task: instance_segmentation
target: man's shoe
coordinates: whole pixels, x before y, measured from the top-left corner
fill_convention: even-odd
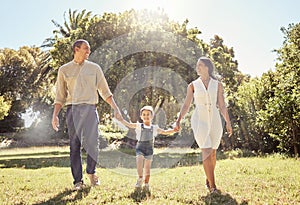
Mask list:
[[[82,183],[84,182],[78,182],[74,184],[74,190],[77,191],[81,190],[85,188],[85,184]]]
[[[100,184],[98,177],[97,178],[96,174],[88,174],[88,176],[90,180],[91,186],[99,186]]]

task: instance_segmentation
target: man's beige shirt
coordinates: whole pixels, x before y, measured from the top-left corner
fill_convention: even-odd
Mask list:
[[[105,100],[112,95],[102,70],[99,65],[92,62],[86,60],[83,64],[80,65],[72,61],[64,65],[59,68],[58,73],[56,85],[56,94],[55,103],[63,105],[80,104],[97,104],[99,99],[98,94]]]

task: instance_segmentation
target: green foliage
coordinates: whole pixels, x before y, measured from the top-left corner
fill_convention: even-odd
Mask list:
[[[300,46],[299,42],[300,34],[300,23],[295,25],[289,25],[288,29],[282,28],[285,38],[282,48],[277,50],[279,62],[276,66],[276,70],[274,73],[274,79],[271,79],[274,85],[271,90],[273,95],[268,100],[266,103],[266,109],[260,111],[259,121],[262,126],[269,135],[276,140],[279,141],[279,149],[285,152],[293,153],[296,157],[300,152],[300,138],[299,134],[300,128],[300,85]]]
[[[273,86],[269,86],[269,83],[266,82],[268,74],[263,74],[265,75],[261,79],[255,78],[244,81],[238,89],[236,96],[236,104],[239,108],[240,112],[238,118],[240,126],[238,132],[238,143],[240,148],[261,151],[265,153],[272,152],[276,150],[276,143],[272,139],[264,130],[259,124],[257,119],[258,119],[260,111],[265,109],[266,103],[270,97],[271,90],[268,90]]]
[[[185,96],[187,84],[198,77],[194,69],[197,59],[202,55],[211,56],[216,65],[216,72],[221,76],[224,83],[231,116],[234,125],[238,124],[237,118],[239,111],[234,105],[235,98],[234,94],[244,76],[238,71],[233,49],[225,46],[221,37],[215,36],[208,45],[197,37],[202,33],[196,28],[188,28],[189,21],[185,20],[182,24],[171,21],[163,11],[131,10],[118,14],[106,13],[100,15],[94,15],[86,10],[78,11],[69,11],[64,14],[64,20],[62,24],[52,20],[57,29],[53,31],[54,36],[45,40],[44,47],[50,48],[51,58],[51,74],[45,83],[48,87],[53,88],[57,70],[60,66],[73,58],[71,46],[76,39],[83,38],[90,42],[92,54],[90,59],[100,65],[104,71],[111,90],[119,92],[119,98],[115,95],[117,102],[122,109],[124,116],[129,120],[135,122],[139,120],[139,109],[144,105],[151,105],[155,108],[156,114],[155,122],[166,129],[174,122]],[[107,103],[101,100],[98,106],[100,112],[101,122],[105,122],[105,116],[111,113],[111,109]],[[50,88],[44,92],[28,92],[43,95],[42,101],[50,104],[54,101]],[[184,136],[190,138],[194,137],[187,120],[182,127]],[[25,109],[30,106],[22,101],[14,104],[13,108],[17,110],[21,108]],[[239,137],[235,135],[230,144],[225,144],[224,149],[236,147],[235,139]],[[127,86],[124,79],[129,83],[136,82]],[[102,132],[110,138],[109,132]],[[239,126],[234,126],[237,134]],[[38,96],[31,96],[32,100]],[[62,123],[61,128],[66,128]],[[132,91],[132,87],[138,89]],[[143,70],[140,68],[148,68]]]
[[[7,116],[11,106],[11,102],[7,101],[5,101],[3,96],[0,96],[0,120],[1,120],[6,116]]]
[[[279,62],[276,65],[276,70],[267,72],[259,79],[252,79],[244,83],[239,87],[237,95],[237,103],[240,108],[241,112],[239,117],[244,126],[241,126],[241,136],[246,143],[245,147],[249,146],[255,150],[260,150],[270,152],[278,149],[282,152],[292,154],[295,156],[299,155],[300,149],[300,138],[299,134],[300,126],[300,85],[299,81],[300,77],[300,47],[299,43],[300,35],[300,24],[290,25],[287,29],[282,28],[285,38],[283,45],[280,49],[276,50]]]
[[[110,117],[106,116],[108,117],[104,120],[104,124],[100,124],[99,127],[100,134],[104,139],[106,141],[109,143],[111,143],[115,140],[119,140],[125,137],[126,136],[126,132],[123,131],[110,120]]]
[[[89,40],[93,37],[85,38],[90,34],[89,30],[95,16],[92,16],[92,12],[86,12],[86,10],[82,10],[79,14],[76,10],[72,12],[70,8],[67,17],[65,12],[64,17],[64,23],[65,24],[61,25],[54,20],[51,20],[58,29],[53,31],[54,37],[46,39],[43,46],[46,47],[55,47],[51,51],[52,60],[51,64],[55,69],[73,59],[73,55],[72,47],[73,41],[71,40],[82,38]]]
[[[154,106],[158,111],[162,109],[166,111],[167,126],[174,121],[176,115],[181,105],[173,106],[170,105],[179,104],[178,99],[183,100],[185,96],[174,96],[167,90],[179,87],[180,91],[174,90],[175,93],[186,93],[181,91],[186,89],[186,84],[196,78],[196,73],[192,67],[194,67],[197,59],[201,54],[204,43],[195,37],[201,32],[195,28],[188,30],[187,25],[188,21],[181,25],[170,21],[164,12],[137,11],[131,10],[119,14],[105,13],[101,16],[84,15],[85,11],[79,12],[75,11],[73,12],[69,11],[72,15],[65,19],[64,26],[54,23],[59,28],[55,32],[54,38],[47,40],[53,48],[51,54],[53,59],[52,64],[55,69],[72,59],[71,45],[77,38],[85,38],[90,42],[92,54],[90,58],[101,66],[104,71],[111,90],[114,91],[125,76],[141,68],[150,67],[168,68],[171,71],[165,73],[164,79],[169,79],[169,82],[176,82],[173,72],[175,72],[183,78],[185,84],[179,84],[175,86],[171,84],[166,84],[164,88],[160,89],[155,82],[155,78],[156,72],[150,73],[148,78],[142,73],[138,76],[133,76],[133,79],[128,79],[127,82],[136,82],[137,85],[148,85],[138,90],[135,94],[125,89],[120,90],[122,97],[117,99],[117,102],[127,114],[128,118],[133,121],[137,121],[139,115],[138,111],[142,105],[148,104]],[[100,101],[99,108],[101,119],[107,114],[111,112],[109,105],[103,101]],[[88,20],[79,21],[80,17]],[[73,22],[74,26],[67,26]],[[185,59],[180,59],[183,55]]]
[[[19,116],[30,106],[42,113],[41,119],[47,120],[45,116],[50,115],[54,96],[52,92],[58,68],[73,59],[72,44],[76,39],[83,38],[90,42],[92,54],[89,58],[101,66],[116,100],[122,111],[125,118],[133,122],[139,121],[139,109],[144,105],[151,105],[155,108],[156,114],[154,122],[164,128],[169,128],[174,121],[185,97],[187,84],[198,77],[194,69],[197,60],[202,54],[213,58],[216,69],[216,74],[224,85],[229,112],[235,134],[230,138],[224,136],[221,145],[222,150],[239,149],[245,149],[268,153],[279,151],[298,155],[300,150],[299,137],[300,90],[299,86],[300,72],[300,43],[300,24],[293,24],[281,29],[285,36],[282,47],[276,51],[278,55],[278,61],[275,71],[269,71],[260,78],[251,78],[242,74],[238,69],[238,63],[235,59],[234,50],[226,46],[223,39],[216,35],[207,44],[199,38],[201,31],[196,28],[189,28],[188,19],[181,23],[173,22],[163,11],[131,10],[116,14],[112,13],[105,13],[101,15],[94,15],[86,10],[78,11],[70,10],[64,14],[64,20],[62,24],[52,20],[57,29],[53,31],[53,36],[45,40],[44,47],[50,48],[50,52],[43,52],[38,48],[22,47],[18,50],[6,49],[0,50],[0,107],[0,119],[4,117],[0,124],[0,129],[7,131],[16,127],[22,127],[23,123]],[[132,134],[120,131],[111,124],[112,111],[109,105],[102,100],[98,104],[101,123],[104,123],[102,134],[108,139],[118,138]],[[193,137],[189,119],[190,112],[183,122],[181,134],[188,139]],[[62,134],[66,134],[65,122],[62,118],[61,122]],[[41,130],[45,127],[52,129],[44,124],[37,130]]]
[[[145,10],[139,11],[131,10],[120,14],[106,13],[100,16],[85,15],[85,9],[81,12],[75,11],[71,13],[70,9],[68,19],[65,18],[64,26],[55,23],[58,29],[55,33],[55,37],[51,40],[53,48],[51,52],[53,59],[53,65],[55,69],[72,58],[71,46],[72,42],[79,38],[85,38],[90,42],[92,52],[91,59],[100,65],[105,72],[107,80],[112,91],[120,87],[119,93],[121,97],[116,99],[128,120],[135,122],[139,119],[139,110],[142,105],[151,105],[157,110],[164,110],[166,114],[166,122],[163,122],[163,126],[168,127],[175,119],[185,95],[185,90],[188,83],[197,78],[194,68],[197,60],[202,55],[209,55],[214,59],[216,66],[216,72],[221,76],[224,83],[229,105],[229,111],[232,117],[233,124],[237,124],[236,119],[238,115],[239,111],[234,105],[234,94],[244,76],[237,70],[237,63],[234,59],[234,53],[232,48],[228,48],[220,37],[216,36],[211,41],[209,46],[196,36],[202,32],[195,28],[188,29],[188,19],[181,24],[170,21],[167,15],[161,11],[149,11]],[[165,73],[158,73],[162,70],[156,69],[149,73],[138,72],[139,69],[146,67],[166,68],[171,69]],[[104,115],[110,112],[110,107],[104,101],[100,101],[99,105],[100,111],[100,115]],[[157,83],[156,75],[163,76],[172,83],[165,83],[163,88],[160,88]],[[190,128],[183,126],[184,131],[188,137],[192,135]],[[173,73],[169,71],[173,71],[183,79],[183,84],[177,80]],[[224,148],[235,147],[232,143]],[[137,90],[132,90],[132,88],[137,86],[141,87]],[[124,84],[125,77],[129,85]],[[67,26],[73,22],[74,26]],[[81,22],[79,18],[85,18]],[[133,73],[138,73],[135,75],[129,76]],[[168,92],[173,89],[173,93]],[[234,132],[237,133],[237,127]],[[134,86],[131,82],[135,82]],[[176,92],[176,96],[172,95]],[[162,121],[157,119],[159,123]],[[235,138],[239,138],[235,134]]]
[[[50,90],[49,91],[50,78],[48,78],[51,67],[49,67],[49,54],[40,50],[39,48],[33,47],[28,47],[24,46],[17,50],[5,48],[0,50],[0,79],[1,83],[0,88],[0,96],[2,96],[6,103],[11,104],[8,116],[0,123],[2,128],[7,131],[12,129],[8,127],[22,127],[19,117],[27,108],[34,106],[34,109],[44,108],[43,105],[49,103],[47,96],[49,96]]]

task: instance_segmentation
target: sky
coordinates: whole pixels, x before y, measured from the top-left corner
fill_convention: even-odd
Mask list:
[[[80,11],[84,9],[100,15],[106,12],[121,13],[127,10],[133,9],[138,10],[143,9],[156,10],[160,8],[168,14],[169,18],[181,24],[185,19],[189,20],[188,28],[192,28],[197,27],[202,33],[198,37],[208,44],[213,35],[218,35],[224,40],[224,44],[229,47],[233,47],[235,54],[235,59],[239,64],[238,69],[244,74],[248,74],[254,77],[259,77],[265,72],[269,70],[274,70],[276,61],[276,53],[272,51],[281,47],[284,40],[284,35],[280,30],[281,26],[287,28],[290,23],[300,23],[300,0],[100,0],[28,0],[24,1],[14,0],[5,1],[1,0],[0,25],[1,25],[0,40],[0,49],[7,48],[18,49],[22,46],[40,46],[45,39],[53,36],[52,30],[57,29],[51,21],[52,19],[63,25],[64,20],[63,15],[70,9]]]

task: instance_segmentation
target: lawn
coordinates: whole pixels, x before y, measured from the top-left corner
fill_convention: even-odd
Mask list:
[[[130,151],[118,152],[105,151],[100,153],[100,161],[112,161],[113,163],[100,164],[97,171],[101,181],[101,185],[97,187],[87,187],[81,191],[72,191],[72,178],[69,165],[69,153],[67,147],[34,147],[18,149],[0,149],[0,204],[7,204],[135,204],[300,204],[300,160],[285,157],[281,155],[275,155],[260,157],[233,157],[227,158],[219,153],[216,170],[216,179],[220,194],[209,194],[204,186],[205,180],[203,169],[199,160],[200,153],[185,150],[166,151],[156,150],[156,155],[154,159],[152,174],[150,181],[151,187],[150,192],[138,192],[133,188],[136,181],[134,163],[119,157],[126,153],[128,159],[134,157]],[[85,174],[85,180],[88,185],[88,181]]]

